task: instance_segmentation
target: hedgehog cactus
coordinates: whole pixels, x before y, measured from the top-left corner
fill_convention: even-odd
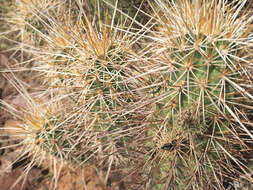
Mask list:
[[[156,103],[157,111],[154,119],[162,121],[149,131],[150,136],[154,136],[154,144],[148,142],[147,147],[152,149],[149,154],[151,164],[154,164],[158,173],[151,169],[149,172],[154,174],[154,180],[159,177],[161,181],[153,183],[161,183],[168,187],[187,188],[199,188],[203,189],[214,187],[224,188],[224,184],[232,181],[240,175],[246,175],[248,180],[253,180],[246,174],[249,170],[243,161],[242,150],[250,150],[249,146],[239,140],[242,133],[249,142],[253,140],[252,133],[249,128],[247,114],[240,111],[245,108],[252,110],[252,106],[242,105],[253,100],[252,89],[252,51],[252,16],[246,12],[244,7],[246,1],[230,4],[223,1],[204,1],[200,0],[194,1],[185,0],[179,1],[156,0],[155,3],[150,3],[155,13],[155,29],[151,34],[152,41],[150,46],[153,57],[152,61],[154,69],[149,70],[154,88],[150,91]],[[223,177],[233,173],[234,177]],[[160,71],[159,75],[151,70]]]
[[[48,93],[53,92],[55,99],[61,99],[72,103],[67,104],[72,110],[72,115],[75,111],[74,117],[79,126],[88,127],[90,131],[94,133],[101,145],[95,148],[101,147],[104,151],[105,155],[100,154],[104,161],[114,153],[116,161],[118,164],[123,153],[127,148],[126,144],[131,143],[130,139],[136,132],[142,128],[140,121],[145,117],[145,112],[140,114],[136,117],[133,115],[132,104],[141,100],[138,90],[138,77],[134,77],[140,72],[138,63],[133,66],[132,63],[136,56],[131,47],[135,37],[121,31],[119,27],[124,26],[114,26],[115,20],[109,18],[109,12],[105,10],[94,15],[95,22],[93,24],[90,20],[91,15],[86,14],[81,6],[77,6],[72,13],[73,7],[70,9],[63,7],[63,15],[67,15],[64,9],[69,10],[71,16],[50,23],[48,29],[51,33],[45,39],[49,43],[42,48],[49,52],[40,52],[46,60],[42,62],[42,72],[45,72],[45,82],[49,87]],[[92,126],[87,125],[92,120]],[[91,140],[88,137],[87,142]],[[136,119],[140,119],[139,123]],[[94,155],[96,151],[92,151]],[[81,161],[85,161],[86,158]]]
[[[108,169],[108,175],[111,168],[120,164],[124,165],[128,160],[128,150],[134,142],[133,138],[141,133],[146,124],[142,123],[149,112],[144,106],[138,106],[145,97],[141,97],[140,92],[142,85],[138,76],[141,71],[140,67],[142,63],[135,52],[133,47],[137,38],[138,33],[133,33],[126,25],[129,21],[118,18],[117,8],[110,12],[104,4],[102,9],[99,5],[92,16],[80,1],[51,4],[50,11],[42,10],[30,1],[22,2],[16,6],[31,3],[32,11],[25,16],[38,19],[33,21],[42,27],[36,27],[25,21],[25,27],[33,37],[38,37],[44,43],[34,43],[28,46],[24,46],[23,50],[32,53],[32,70],[36,71],[44,89],[43,93],[50,97],[50,102],[40,102],[48,106],[45,112],[39,105],[34,104],[35,113],[28,110],[23,119],[23,132],[27,134],[22,141],[29,154],[36,160],[42,161],[48,155],[58,162],[73,163],[81,167],[85,162],[94,163],[102,169]],[[48,1],[44,0],[40,3],[47,5]],[[22,67],[27,66],[25,61]],[[21,39],[22,43],[28,42]]]
[[[117,8],[119,2],[110,0],[96,1],[84,1],[16,0],[14,6],[18,16],[11,15],[10,23],[15,24],[12,31],[19,31],[16,43],[25,55],[30,54],[33,59],[26,60],[22,57],[21,62],[13,71],[24,70],[35,71],[41,82],[42,99],[30,96],[22,82],[7,77],[24,97],[29,105],[24,106],[18,114],[14,108],[1,100],[1,104],[10,108],[10,112],[19,117],[22,121],[18,128],[22,128],[20,136],[24,150],[20,157],[29,155],[32,159],[28,169],[49,159],[55,166],[61,164],[67,165],[71,163],[78,167],[87,162],[96,164],[107,171],[105,182],[112,170],[122,173],[139,174],[145,178],[139,187],[145,182],[145,189],[224,189],[239,182],[239,176],[249,182],[253,180],[249,174],[253,169],[248,161],[252,153],[253,142],[252,125],[253,80],[252,49],[253,43],[252,24],[253,18],[246,5],[247,0],[229,2],[214,0],[209,1],[201,0],[160,0],[148,1],[153,11],[150,16],[150,21],[143,25],[137,15],[132,18]],[[57,172],[55,172],[55,188],[57,188]],[[139,163],[144,165],[143,170],[139,171]],[[14,75],[11,67],[7,71]],[[133,26],[142,27],[134,30]],[[138,167],[137,171],[131,170]]]

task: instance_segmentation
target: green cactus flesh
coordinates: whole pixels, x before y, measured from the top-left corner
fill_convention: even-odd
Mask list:
[[[224,50],[220,49],[234,46],[235,45],[222,39],[214,44],[209,43],[206,37],[203,37],[201,45],[197,51],[194,47],[193,40],[189,35],[186,35],[184,40],[186,41],[185,50],[181,50],[178,48],[172,48],[167,51],[169,52],[164,52],[172,63],[170,70],[164,72],[164,78],[166,80],[161,93],[166,93],[166,97],[163,101],[163,103],[159,102],[160,109],[162,110],[162,115],[170,114],[171,107],[176,106],[175,111],[178,112],[188,110],[190,110],[196,114],[195,117],[198,118],[203,116],[204,118],[220,112],[224,113],[224,108],[222,108],[222,100],[229,99],[235,91],[231,85],[227,83],[223,77],[238,74],[230,63],[234,61],[232,56],[226,56],[220,54]],[[162,107],[169,107],[169,109],[165,108],[161,108],[161,105],[165,105]],[[230,55],[234,54],[233,52],[229,52]]]

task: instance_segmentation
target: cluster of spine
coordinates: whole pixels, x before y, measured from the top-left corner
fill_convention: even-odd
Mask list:
[[[159,189],[210,189],[215,188],[224,189],[235,182],[241,176],[252,182],[248,160],[252,151],[253,131],[252,126],[253,95],[252,34],[252,17],[246,7],[247,1],[229,3],[222,1],[186,0],[176,1],[162,0],[148,1],[151,9],[150,20],[145,26],[136,21],[135,25],[143,27],[139,30],[131,28],[135,20],[119,10],[110,2],[92,3],[92,15],[88,7],[80,1],[55,1],[17,0],[14,7],[18,14],[11,19],[20,35],[19,39],[21,50],[31,55],[32,70],[38,72],[45,94],[49,100],[36,108],[36,103],[33,103],[33,111],[26,109],[22,128],[26,133],[23,143],[29,153],[37,163],[49,155],[56,159],[81,165],[87,162],[98,163],[109,171],[113,166],[120,171],[123,166],[131,173],[137,173],[129,170],[135,168],[141,161],[144,168],[137,171],[144,178],[138,188]]]

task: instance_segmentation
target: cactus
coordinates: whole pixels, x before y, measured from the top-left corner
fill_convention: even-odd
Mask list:
[[[252,105],[246,106],[243,102],[251,102],[253,98],[252,93],[252,57],[248,55],[252,53],[252,33],[251,29],[252,16],[241,9],[247,1],[231,4],[221,1],[190,1],[186,0],[177,1],[158,0],[151,4],[154,11],[154,17],[155,26],[149,37],[153,40],[149,46],[152,57],[153,68],[149,69],[150,77],[151,93],[156,103],[157,110],[154,116],[155,120],[162,121],[149,130],[149,134],[154,140],[146,144],[148,152],[147,157],[148,162],[151,166],[143,173],[153,176],[148,182],[150,189],[152,185],[156,188],[195,189],[211,189],[217,187],[221,189],[225,188],[226,184],[231,183],[240,175],[246,175],[250,170],[245,164],[243,153],[251,150],[250,145],[241,139],[242,133],[248,142],[252,142],[252,133],[247,122],[252,123],[246,113],[239,111],[245,108],[252,110]],[[252,181],[251,177],[247,176],[248,181]]]
[[[21,127],[24,134],[22,141],[24,148],[33,161],[31,165],[44,163],[47,157],[57,163],[65,165],[72,164],[82,166],[87,163],[94,164],[101,169],[106,169],[108,174],[114,168],[120,167],[132,161],[127,157],[136,138],[142,131],[146,123],[142,124],[149,112],[145,107],[138,106],[145,97],[141,97],[139,78],[142,64],[134,50],[134,44],[138,36],[125,24],[132,22],[118,16],[117,8],[111,9],[107,8],[104,3],[102,9],[100,3],[93,7],[94,14],[90,14],[88,9],[80,1],[70,2],[64,2],[58,1],[51,4],[46,0],[42,0],[39,5],[32,1],[17,1],[16,7],[23,10],[24,5],[30,13],[22,14],[25,26],[16,24],[16,28],[29,35],[28,39],[20,39],[22,44],[26,44],[22,50],[32,55],[31,64],[33,68],[27,68],[25,61],[21,67],[38,72],[37,77],[41,78],[43,93],[50,97],[50,102],[41,102],[47,107],[35,106],[39,103],[33,103],[33,110],[25,108]],[[28,100],[33,99],[32,97],[27,97],[27,92],[23,92]],[[41,9],[40,4],[45,5],[46,9]],[[29,43],[32,38],[35,43]],[[19,91],[25,91],[23,86]],[[54,187],[57,188],[57,180]]]
[[[17,45],[16,49],[21,49],[23,54],[31,56],[27,61],[23,56],[20,65],[8,68],[5,72],[10,72],[27,70],[35,72],[41,83],[44,98],[30,96],[22,82],[7,77],[19,92],[25,97],[27,103],[17,114],[14,108],[1,100],[2,107],[9,107],[10,112],[20,117],[21,141],[24,151],[20,156],[30,157],[31,161],[27,168],[52,162],[55,183],[53,188],[57,190],[58,168],[72,164],[76,167],[82,167],[87,163],[95,165],[105,173],[105,184],[110,176],[118,175],[114,181],[125,175],[139,175],[128,189],[225,189],[234,184],[238,184],[240,176],[248,182],[253,180],[249,174],[252,169],[249,158],[252,153],[252,118],[253,102],[252,29],[252,17],[246,6],[247,0],[239,2],[192,0],[162,0],[148,1],[152,13],[147,13],[138,9],[136,14],[129,10],[131,17],[117,8],[118,4],[124,8],[129,3],[109,0],[97,1],[58,1],[15,0],[13,9],[17,12],[18,16],[11,15],[10,23],[14,23],[13,29],[21,36],[15,37]],[[137,17],[140,12],[145,18]],[[146,21],[149,14],[150,20]]]

